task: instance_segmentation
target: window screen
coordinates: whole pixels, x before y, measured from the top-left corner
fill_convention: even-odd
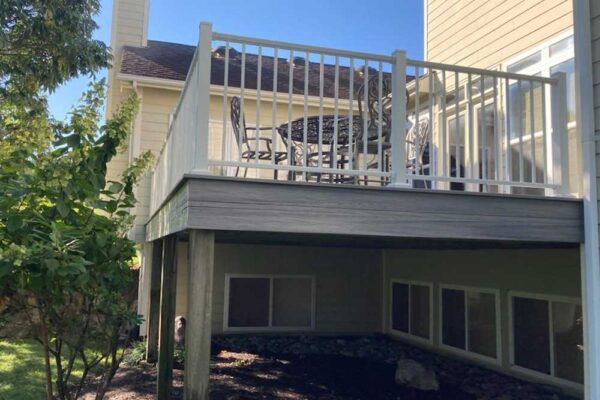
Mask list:
[[[514,364],[527,368],[548,374],[550,373],[550,353],[548,301],[542,300],[518,297],[513,297],[513,326],[514,348]]]
[[[447,345],[461,349],[465,349],[466,344],[465,329],[465,299],[464,291],[444,288],[442,291],[442,342]]]

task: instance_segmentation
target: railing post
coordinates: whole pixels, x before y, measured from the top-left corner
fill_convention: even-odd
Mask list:
[[[406,53],[402,50],[395,50],[392,54],[393,61],[392,68],[392,110],[391,145],[392,176],[390,186],[393,187],[407,187],[406,162],[406,110],[407,106],[406,85]]]
[[[196,58],[197,66],[196,70],[198,83],[196,88],[189,88],[192,90],[197,90],[196,130],[194,168],[193,173],[209,174],[208,166],[209,124],[210,83],[211,70],[212,48],[212,24],[207,22],[201,22],[199,30],[200,34]]]
[[[562,72],[554,73],[552,77],[556,79],[552,92],[551,102],[552,124],[552,171],[553,175],[552,184],[560,184],[559,188],[555,190],[554,195],[564,196],[570,193],[569,184],[569,168],[568,141],[567,102],[566,95],[567,91],[566,84],[566,74]]]

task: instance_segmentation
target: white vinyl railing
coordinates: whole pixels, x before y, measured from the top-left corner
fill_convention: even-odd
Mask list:
[[[151,211],[156,211],[186,174],[217,174],[231,176],[341,184],[357,184],[484,192],[565,195],[568,191],[566,78],[563,73],[552,77],[528,76],[504,72],[411,60],[400,50],[388,56],[355,52],[213,33],[210,24],[202,23],[200,29],[200,41],[165,143],[154,170]]]

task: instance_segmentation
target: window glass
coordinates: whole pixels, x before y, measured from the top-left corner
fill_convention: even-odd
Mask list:
[[[496,310],[495,295],[487,293],[468,292],[468,324],[469,340],[468,349],[473,352],[495,358],[497,357],[497,343]]]
[[[273,309],[272,318],[272,325],[276,327],[308,327],[311,325],[312,307],[312,280],[308,278],[273,278],[273,296],[272,305]]]
[[[442,291],[442,340],[443,344],[461,349],[465,349],[465,296],[463,290],[448,289],[444,288]]]
[[[408,315],[409,293],[408,284],[394,282],[392,285],[392,329],[403,332],[408,333],[409,319]]]
[[[566,61],[551,67],[550,72],[551,76],[558,72],[564,72],[566,75],[567,97],[568,121],[572,122],[576,120],[575,103],[575,88],[574,59],[570,59]]]
[[[533,299],[518,297],[513,297],[513,327],[514,349],[514,364],[520,366],[548,374],[550,373],[550,352],[549,321],[548,302],[544,300]]]
[[[229,284],[229,303],[228,326],[233,327],[265,327],[269,325],[269,309],[270,287],[270,279],[266,278],[231,278]]]
[[[541,62],[541,51],[538,51],[529,56],[526,57],[519,61],[512,64],[507,67],[508,72],[518,72],[535,64]]]
[[[430,291],[429,287],[421,285],[411,285],[410,290],[410,333],[416,336],[428,339],[430,338]]]
[[[567,50],[572,50],[574,47],[574,36],[572,35],[560,41],[559,41],[549,47],[550,57],[551,57],[555,56]]]
[[[583,383],[583,352],[581,347],[583,343],[582,324],[582,310],[581,305],[569,303],[557,302],[552,302],[553,340],[554,338],[554,353],[555,375],[558,377],[581,383]]]

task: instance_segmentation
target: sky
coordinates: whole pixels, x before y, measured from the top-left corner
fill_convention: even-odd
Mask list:
[[[198,39],[198,26],[201,21],[213,22],[213,31],[218,32],[356,51],[385,54],[391,54],[394,49],[405,49],[409,58],[423,59],[423,0],[219,0],[150,0],[149,39],[189,44],[196,44]],[[49,98],[50,113],[58,119],[64,118],[86,88],[89,79],[85,77],[69,82],[55,91]],[[113,0],[101,0],[101,12],[95,19],[99,26],[94,36],[108,44],[110,40],[110,30]],[[98,76],[106,76],[105,70]]]

